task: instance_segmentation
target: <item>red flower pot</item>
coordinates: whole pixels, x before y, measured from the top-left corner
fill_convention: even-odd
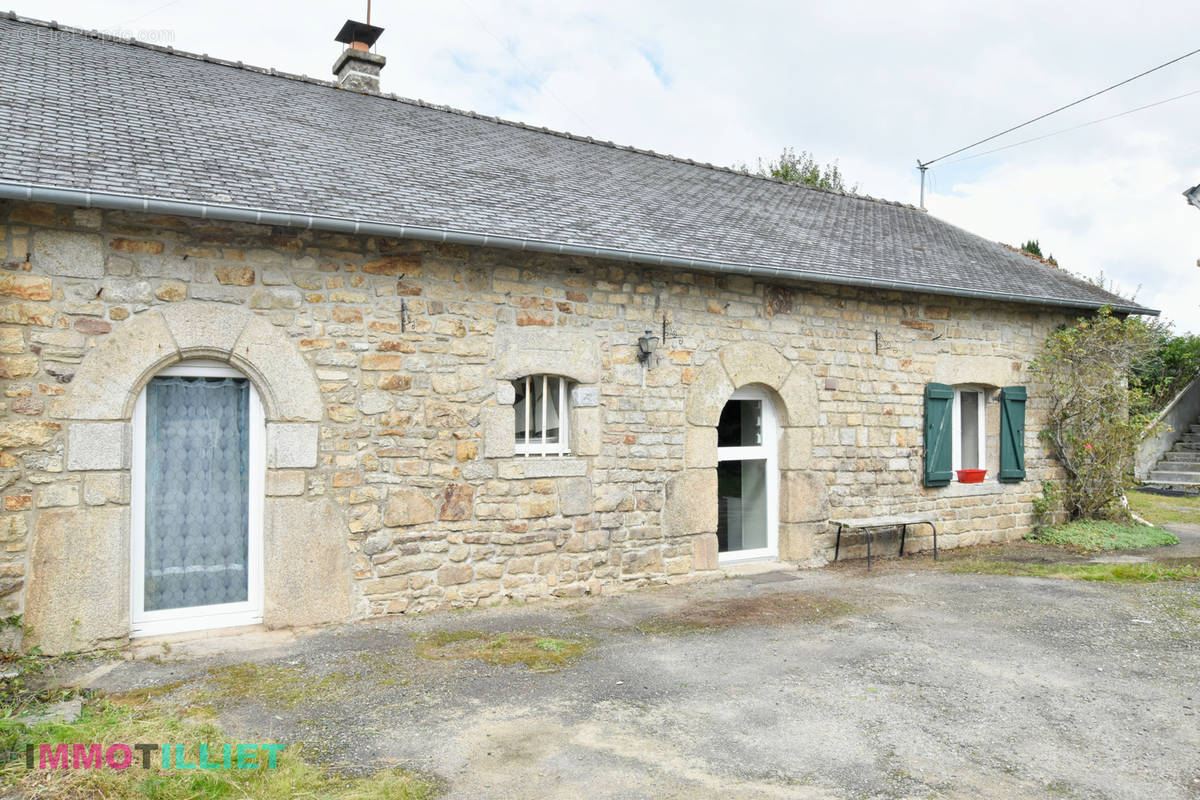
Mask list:
[[[982,483],[986,474],[986,469],[961,469],[956,471],[960,483]]]

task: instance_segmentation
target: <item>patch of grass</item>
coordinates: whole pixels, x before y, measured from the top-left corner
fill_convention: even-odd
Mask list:
[[[1200,496],[1166,495],[1148,492],[1130,491],[1127,495],[1130,507],[1137,514],[1156,524],[1179,522],[1185,523],[1200,524]]]
[[[1080,550],[1088,552],[1143,548],[1178,544],[1178,538],[1162,528],[1097,520],[1077,520],[1073,522],[1043,528],[1027,536],[1028,541]]]
[[[277,768],[194,770],[162,770],[160,753],[152,754],[150,769],[143,769],[139,759],[128,769],[25,769],[24,743],[173,743],[184,744],[190,757],[199,743],[206,742],[219,754],[219,743],[243,741],[230,739],[213,723],[210,712],[195,707],[171,713],[143,703],[135,706],[101,701],[87,704],[79,720],[69,724],[53,723],[26,725],[12,719],[0,720],[0,748],[5,752],[0,767],[0,786],[27,798],[63,800],[153,798],[157,800],[216,800],[220,798],[319,798],[331,800],[425,800],[434,796],[437,786],[425,778],[403,770],[383,770],[370,776],[352,778],[330,772],[305,760],[301,746],[289,746],[277,755]]]
[[[945,571],[956,573],[987,574],[1072,579],[1090,581],[1130,583],[1151,583],[1165,581],[1200,581],[1200,569],[1193,563],[1180,563],[1174,564],[1150,562],[1124,563],[1044,564],[1036,563],[1021,563],[1001,560],[966,558],[950,562],[943,567]]]
[[[739,626],[821,622],[849,615],[857,611],[856,607],[842,601],[822,596],[787,593],[778,593],[755,596],[701,601],[667,614],[646,619],[637,625],[638,630],[648,634],[680,635]]]
[[[299,665],[240,663],[212,669],[207,678],[208,690],[199,693],[198,698],[206,702],[222,703],[252,701],[284,709],[291,709],[309,702],[320,700],[342,691],[347,691],[350,685],[349,677],[337,671],[316,677]]]
[[[449,631],[442,630],[430,634],[423,639],[426,644],[432,644],[440,647],[444,647],[461,642],[478,640],[488,638],[484,632],[476,630],[471,630]]]
[[[524,633],[488,633],[472,630],[460,631],[440,631],[421,637],[417,651],[422,658],[435,660],[477,659],[493,665],[506,665],[521,664],[533,671],[542,672],[553,671],[567,665],[582,656],[588,648],[588,642]]]

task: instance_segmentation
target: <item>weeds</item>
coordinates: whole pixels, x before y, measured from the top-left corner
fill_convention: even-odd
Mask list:
[[[488,633],[472,630],[457,631],[439,631],[421,638],[417,651],[422,658],[434,660],[465,659],[477,659],[493,665],[506,665],[521,664],[534,672],[550,672],[567,665],[584,654],[588,648],[587,642],[523,633]]]
[[[1158,562],[1061,564],[1020,563],[1009,561],[973,558],[966,558],[947,563],[943,568],[946,572],[1072,579],[1103,582],[1136,583],[1151,583],[1167,581],[1200,581],[1200,569],[1193,563],[1170,564]]]
[[[336,671],[322,676],[314,676],[298,665],[239,663],[211,670],[208,677],[209,690],[198,695],[205,701],[222,703],[250,701],[263,702],[278,708],[288,709],[327,697],[340,691],[348,690],[349,684],[348,676]]]
[[[35,647],[23,652],[7,648],[0,648],[0,719],[14,717],[35,709],[41,705],[71,699],[76,693],[73,689],[47,688],[42,677],[47,665],[52,659],[42,656],[39,648]],[[0,619],[0,637],[8,630],[21,631],[25,628],[20,614]]]
[[[1175,536],[1162,528],[1095,520],[1079,520],[1069,523],[1042,528],[1024,538],[1030,541],[1080,550],[1086,552],[1117,550],[1173,545],[1179,541]]]
[[[80,800],[95,798],[114,800],[151,797],[157,800],[215,800],[219,798],[319,798],[331,800],[424,800],[434,795],[435,784],[405,770],[384,770],[367,777],[351,778],[333,774],[304,760],[302,747],[290,745],[278,755],[275,770],[260,764],[257,769],[162,770],[157,759],[151,759],[151,768],[143,769],[140,762],[127,769],[26,769],[24,744],[125,743],[184,743],[190,748],[199,743],[232,742],[215,724],[209,711],[195,707],[169,712],[140,702],[132,706],[109,701],[86,704],[80,719],[71,724],[47,723],[28,725],[12,719],[0,721],[0,742],[8,755],[0,769],[0,785],[31,799]]]

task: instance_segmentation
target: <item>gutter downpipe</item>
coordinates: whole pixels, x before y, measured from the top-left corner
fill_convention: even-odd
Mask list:
[[[1100,306],[1085,303],[1011,293],[993,292],[847,276],[796,269],[671,256],[647,252],[578,245],[552,241],[332,217],[208,203],[0,181],[0,199],[168,215],[232,222],[410,239],[443,243],[522,250],[553,254],[588,257],[708,272],[742,274],[768,278],[797,280],[914,293],[925,293],[1094,310]],[[1121,313],[1158,315],[1159,311],[1132,306],[1112,305],[1113,310]]]

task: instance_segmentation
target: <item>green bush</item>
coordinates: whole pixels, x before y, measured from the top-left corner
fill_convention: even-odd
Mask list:
[[[1031,369],[1044,384],[1048,398],[1047,426],[1039,435],[1050,447],[1067,475],[1062,490],[1063,507],[1072,519],[1129,519],[1123,501],[1126,490],[1134,486],[1133,461],[1138,444],[1157,432],[1146,394],[1137,386],[1130,384],[1130,375],[1155,354],[1163,327],[1134,317],[1117,318],[1107,308],[1051,333]]]
[[[1135,372],[1135,384],[1149,398],[1151,410],[1160,411],[1192,380],[1200,373],[1200,335],[1175,336],[1164,330],[1159,336],[1155,352]]]

